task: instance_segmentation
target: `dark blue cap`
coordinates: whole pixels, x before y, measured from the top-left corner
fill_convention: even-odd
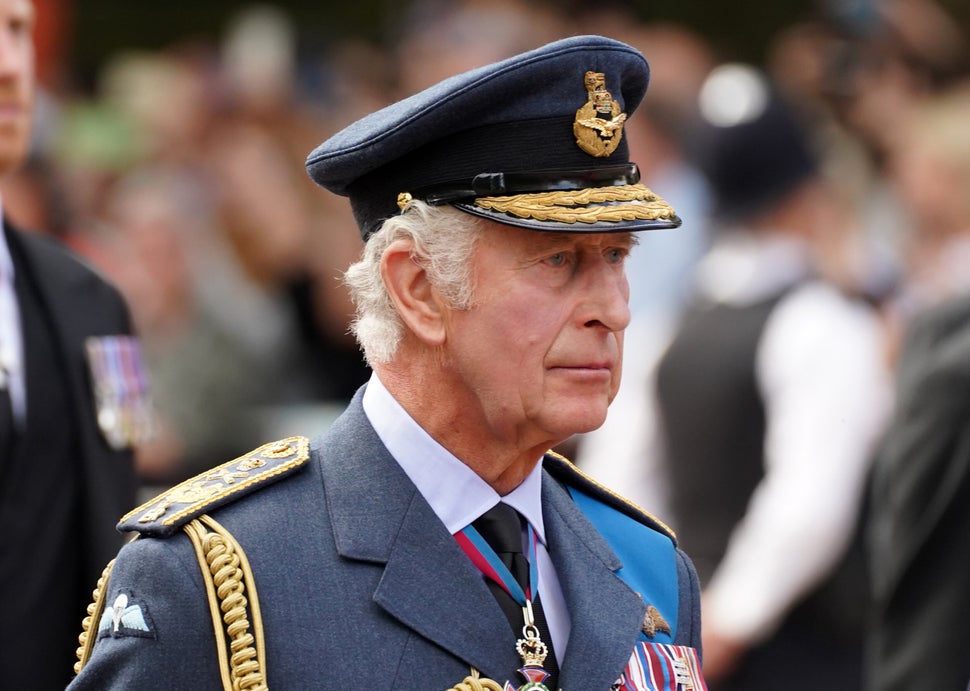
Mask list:
[[[510,225],[559,232],[608,232],[677,227],[681,222],[666,202],[639,183],[638,167],[630,162],[623,125],[645,96],[650,72],[645,58],[629,45],[598,36],[580,36],[558,41],[521,55],[446,79],[433,87],[363,118],[327,140],[308,155],[307,168],[312,180],[331,191],[349,198],[364,239],[414,199],[453,206],[467,212]]]

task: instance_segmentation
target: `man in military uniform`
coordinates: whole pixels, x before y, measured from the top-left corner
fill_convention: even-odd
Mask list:
[[[135,501],[135,479],[131,447],[147,412],[137,344],[131,335],[127,308],[117,291],[54,240],[18,230],[4,212],[0,226],[0,523],[3,527],[0,548],[0,689],[62,690],[72,677],[71,654],[77,643],[77,618],[83,615],[93,580],[123,542],[114,527],[118,514]],[[24,162],[29,148],[35,83],[33,31],[35,10],[30,0],[0,0],[0,178],[7,178]]]
[[[692,566],[664,525],[589,480],[549,449],[572,435],[600,426],[619,384],[623,334],[630,317],[624,263],[639,231],[680,225],[672,209],[643,185],[623,139],[622,124],[645,95],[649,66],[630,46],[600,37],[575,37],[455,77],[365,118],[320,145],[307,159],[309,174],[322,186],[349,197],[365,243],[363,258],[346,273],[358,310],[354,329],[375,375],[323,437],[282,439],[179,486],[123,518],[121,528],[140,532],[101,580],[84,631],[75,689],[169,688],[600,689],[701,689],[698,587]],[[612,107],[590,118],[584,105],[605,101]]]

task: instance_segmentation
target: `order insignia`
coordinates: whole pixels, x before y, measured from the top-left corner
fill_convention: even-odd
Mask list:
[[[589,71],[585,73],[584,81],[588,96],[587,102],[577,111],[573,129],[577,144],[585,152],[596,157],[607,157],[615,151],[622,138],[622,128],[627,116],[622,112],[619,104],[606,89],[605,74]]]

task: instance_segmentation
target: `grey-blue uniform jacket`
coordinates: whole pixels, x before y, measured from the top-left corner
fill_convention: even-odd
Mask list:
[[[268,688],[274,691],[317,689],[451,689],[470,676],[514,683],[522,663],[515,649],[516,637],[480,574],[378,438],[363,411],[360,391],[344,414],[312,445],[300,436],[268,445],[174,489],[128,515],[120,526],[142,534],[124,547],[96,589],[96,601],[85,621],[78,675],[69,689],[175,689]],[[548,454],[544,461],[542,499],[549,551],[567,602],[572,630],[560,672],[560,688],[579,691],[609,689],[624,671],[639,640],[700,648],[699,588],[693,568],[666,528],[584,477],[564,459]],[[607,515],[607,528],[595,528],[588,511]]]

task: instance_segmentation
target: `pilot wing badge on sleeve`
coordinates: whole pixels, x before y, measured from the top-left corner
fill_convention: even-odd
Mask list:
[[[143,602],[137,600],[127,593],[122,592],[116,598],[111,608],[104,611],[101,616],[98,627],[98,638],[109,636],[115,638],[130,637],[155,638],[155,633],[148,611]]]

